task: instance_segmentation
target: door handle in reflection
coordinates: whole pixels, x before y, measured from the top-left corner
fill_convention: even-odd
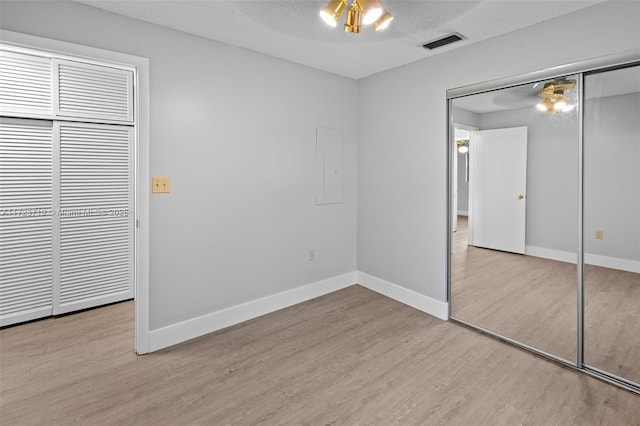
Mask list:
[[[518,199],[524,199],[525,197],[525,195],[521,194],[519,194],[518,197]]]

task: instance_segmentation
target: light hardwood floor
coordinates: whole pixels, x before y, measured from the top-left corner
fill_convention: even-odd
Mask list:
[[[467,245],[467,217],[459,217],[459,227],[453,239],[452,274],[452,315],[456,317],[575,363],[577,348],[577,270],[574,264],[474,247]],[[640,274],[589,265],[585,265],[585,362],[594,367],[640,383]]]
[[[223,425],[227,424],[250,425],[358,425],[362,424],[453,425],[640,425],[640,397],[634,394],[533,355],[451,322],[444,322],[357,285],[148,355],[136,356],[133,352],[133,302],[128,302],[60,318],[36,322],[0,331],[0,424],[5,425]]]

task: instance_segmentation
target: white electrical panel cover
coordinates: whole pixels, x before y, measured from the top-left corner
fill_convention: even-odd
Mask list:
[[[316,204],[320,204],[343,203],[343,143],[342,132],[336,129],[324,128],[318,127],[316,133],[316,167],[317,179]]]

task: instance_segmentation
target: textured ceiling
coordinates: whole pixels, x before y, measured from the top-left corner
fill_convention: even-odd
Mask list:
[[[317,12],[326,5],[327,0],[239,0],[235,1],[159,0],[74,0],[94,7],[190,33],[356,79],[472,43],[502,34],[593,5],[605,0],[491,0],[473,1],[451,0],[442,1],[422,0],[407,1],[385,0],[385,5],[395,18],[386,32],[376,32],[370,27],[363,27],[361,34],[344,33],[341,22],[337,28],[329,28],[321,20]],[[420,46],[425,42],[451,33],[458,32],[468,39],[430,52]]]

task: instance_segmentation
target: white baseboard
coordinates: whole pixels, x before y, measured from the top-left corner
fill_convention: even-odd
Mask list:
[[[354,271],[314,283],[241,304],[165,327],[151,331],[149,335],[149,353],[252,319],[347,287],[357,283],[371,290],[443,320],[447,320],[449,308],[448,304],[362,272]]]
[[[563,262],[577,264],[577,254],[575,253],[558,250],[551,249],[540,247],[526,245],[525,250],[525,254],[531,256],[554,260]]]
[[[615,269],[622,270],[630,272],[640,273],[640,261],[636,261],[627,259],[616,258],[598,255],[586,253],[585,256],[585,264],[598,266]]]
[[[290,290],[248,302],[195,318],[155,330],[150,331],[149,344],[151,352],[204,335],[260,316],[348,287],[357,283],[357,273],[354,271]]]
[[[359,271],[357,275],[358,280],[357,282],[364,287],[419,310],[443,320],[448,320],[449,316],[449,306],[447,302],[443,302],[418,293],[414,291]]]
[[[626,271],[631,272],[640,273],[640,261],[610,257],[606,256],[585,253],[585,264]],[[526,246],[525,251],[527,255],[575,264],[577,261],[577,254],[575,253],[538,247],[532,246]]]

